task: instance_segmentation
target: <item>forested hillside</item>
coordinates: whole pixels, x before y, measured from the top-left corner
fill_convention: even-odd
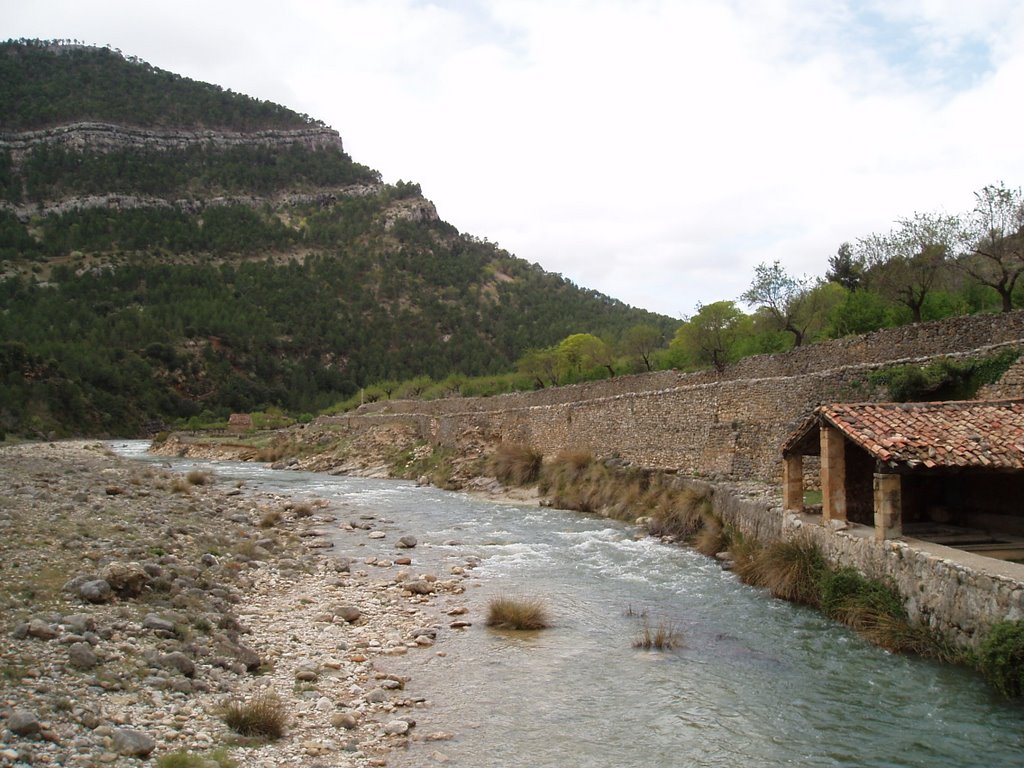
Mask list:
[[[292,110],[177,76],[106,49],[23,41],[0,46],[0,431],[27,434],[140,434],[180,418],[278,407],[296,414],[315,412],[382,380],[492,374],[509,370],[528,349],[545,347],[578,332],[617,338],[640,323],[669,338],[678,323],[576,286],[442,221],[414,183],[383,184],[378,173],[351,160],[335,132]]]

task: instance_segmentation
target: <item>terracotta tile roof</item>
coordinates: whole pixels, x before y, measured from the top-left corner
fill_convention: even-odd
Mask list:
[[[783,453],[789,453],[819,423],[828,423],[877,459],[895,468],[982,467],[997,469],[1024,469],[1024,400],[962,401],[913,403],[871,403],[823,405],[818,408],[783,445]]]

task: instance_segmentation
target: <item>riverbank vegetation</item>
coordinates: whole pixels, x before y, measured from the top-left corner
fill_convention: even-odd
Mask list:
[[[710,495],[690,486],[678,485],[671,476],[630,467],[617,460],[598,460],[585,451],[567,451],[542,464],[537,481],[540,490],[557,507],[601,515],[644,526],[648,532],[668,542],[684,544],[726,563],[744,583],[767,590],[773,597],[819,609],[831,619],[846,625],[870,642],[892,652],[913,654],[948,663],[975,666],[996,689],[1011,697],[1024,696],[1024,622],[1003,622],[987,636],[978,655],[957,647],[926,626],[911,623],[900,595],[890,583],[867,577],[852,568],[831,566],[816,545],[802,537],[764,544],[724,523],[713,511]],[[508,445],[500,450],[506,464],[514,457],[532,467],[534,458],[531,450]],[[646,632],[638,640],[640,648],[667,634],[646,624]]]
[[[550,614],[546,605],[540,598],[502,595],[493,598],[489,601],[486,621],[486,625],[498,629],[525,630],[538,630],[547,628],[551,626]]]

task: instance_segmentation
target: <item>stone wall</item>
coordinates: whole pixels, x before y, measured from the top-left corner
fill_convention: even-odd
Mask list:
[[[679,483],[710,495],[714,513],[744,534],[765,542],[803,537],[814,543],[833,567],[852,567],[868,577],[892,584],[903,597],[910,621],[928,626],[960,647],[976,648],[995,621],[1024,619],[1024,565],[1009,563],[913,540],[892,540],[881,543],[875,541],[871,527],[854,525],[847,530],[835,531],[820,524],[820,517],[784,512],[779,497],[742,484],[717,484],[680,478]]]
[[[391,421],[415,423],[424,439],[451,446],[462,430],[472,428],[497,440],[527,444],[550,456],[566,449],[586,449],[601,457],[614,456],[645,467],[719,479],[753,479],[775,483],[781,476],[779,446],[800,421],[818,405],[827,402],[877,400],[883,395],[866,384],[869,372],[894,364],[925,364],[939,358],[985,355],[1006,347],[1024,348],[1024,311],[1005,314],[973,316],[903,327],[800,348],[789,353],[748,357],[723,372],[707,371],[685,374],[669,371],[487,398],[451,398],[435,401],[382,401],[364,406],[351,414],[324,419],[356,427]]]

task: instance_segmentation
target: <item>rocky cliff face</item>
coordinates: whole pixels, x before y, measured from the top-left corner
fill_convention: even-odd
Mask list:
[[[104,153],[129,149],[144,149],[165,151],[187,149],[197,145],[220,149],[239,146],[284,147],[298,145],[312,150],[333,148],[343,152],[343,142],[338,132],[330,128],[313,126],[296,130],[268,130],[245,133],[208,130],[172,130],[150,129],[96,122],[78,122],[42,130],[22,132],[0,132],[0,151],[10,151],[13,168],[18,169],[29,152],[40,145],[60,147],[74,151],[88,151]]]

